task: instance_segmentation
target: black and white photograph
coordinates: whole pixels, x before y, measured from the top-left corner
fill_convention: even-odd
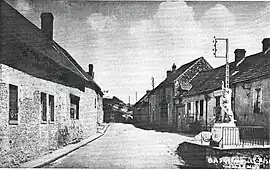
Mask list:
[[[0,168],[95,169],[270,169],[270,1],[228,1],[138,0],[0,0]]]

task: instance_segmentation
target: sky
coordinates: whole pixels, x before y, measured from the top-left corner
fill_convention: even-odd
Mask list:
[[[154,77],[155,87],[166,78],[166,71],[171,69],[174,62],[177,68],[186,63],[203,56],[213,67],[217,67],[226,63],[224,59],[213,57],[213,37],[229,38],[229,61],[234,61],[234,50],[238,48],[246,49],[246,55],[250,55],[262,51],[262,39],[270,36],[270,2],[262,1],[162,1],[105,1],[63,0],[5,0],[33,23],[40,28],[40,14],[43,12],[52,12],[54,16],[54,40],[69,52],[85,71],[88,71],[88,64],[92,63],[94,67],[95,76],[94,80],[98,83],[102,90],[106,90],[105,97],[109,97],[116,96],[128,104],[130,95],[130,104],[136,103],[136,91],[138,100],[145,94],[146,90],[152,90],[151,77]],[[224,44],[219,44],[218,55],[224,55]]]

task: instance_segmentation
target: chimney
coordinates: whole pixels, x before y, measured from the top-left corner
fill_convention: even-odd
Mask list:
[[[263,46],[263,49],[262,49],[264,53],[270,46],[270,38],[264,38],[262,42]]]
[[[46,34],[46,35],[51,41],[53,38],[53,22],[54,18],[52,13],[42,13],[40,17],[41,17],[41,29],[44,34]]]
[[[171,76],[172,72],[173,71],[167,70],[167,78]]]
[[[89,71],[88,73],[91,78],[94,79],[93,65],[94,64],[90,64],[88,65]]]
[[[173,63],[172,67],[172,71],[173,73],[176,69],[176,67],[175,63]]]
[[[235,62],[237,63],[243,59],[244,57],[245,59],[245,53],[246,53],[245,49],[237,49],[234,51],[235,55]]]

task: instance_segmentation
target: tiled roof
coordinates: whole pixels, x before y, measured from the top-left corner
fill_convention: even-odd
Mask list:
[[[237,83],[250,80],[264,76],[270,74],[270,55],[269,53],[265,54],[261,52],[250,56],[248,56],[244,59],[242,63],[237,66],[236,67],[237,63],[235,62],[230,63],[230,83],[231,85]],[[195,78],[190,81],[192,85],[192,89],[184,94],[184,96],[190,96],[206,92],[213,91],[219,89],[221,89],[222,83],[225,79],[225,65],[223,65],[219,67],[209,71],[200,72]]]
[[[270,54],[269,52],[265,54],[262,52],[250,56],[245,59],[238,67],[239,73],[235,74],[235,76],[233,76],[232,83],[235,83],[250,80],[264,76],[270,74]]]
[[[199,57],[201,58],[198,58],[188,63],[183,65],[174,71],[170,77],[166,77],[166,79],[160,83],[157,87],[152,90],[151,93],[158,89],[159,89],[167,85],[172,84],[173,84],[173,81],[182,74],[195,63],[204,57]]]
[[[101,89],[90,76],[89,74],[84,71],[81,67],[72,57],[66,50],[56,43],[54,44],[60,48],[60,49],[65,55],[78,69],[79,70],[80,70],[83,75],[87,78],[89,83],[85,86],[92,88],[93,88],[99,93],[102,95],[103,95],[103,91],[102,93]],[[90,87],[89,85],[90,83]]]
[[[114,96],[113,98],[103,98],[103,102],[104,104],[115,105],[113,104],[125,105],[125,103],[121,100]]]
[[[94,83],[97,88],[98,92],[102,94],[101,90],[95,82],[87,76],[85,72],[73,58],[69,55],[67,51],[62,48],[62,47],[52,40],[50,40],[43,34],[41,30],[37,27],[5,1],[1,0],[0,3],[0,33],[1,43],[0,41],[2,47],[6,45],[7,46],[11,43],[19,43],[24,44],[29,48],[42,54],[52,60],[59,65],[64,68],[69,70],[82,79],[91,83]],[[1,50],[1,55],[5,55],[5,52],[10,52],[8,51]]]

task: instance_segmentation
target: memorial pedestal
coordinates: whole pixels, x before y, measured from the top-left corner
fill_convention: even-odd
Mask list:
[[[222,147],[225,145],[240,145],[240,137],[239,128],[234,124],[236,123],[215,123],[213,127],[212,128],[211,132],[212,136],[212,140],[220,147]]]

